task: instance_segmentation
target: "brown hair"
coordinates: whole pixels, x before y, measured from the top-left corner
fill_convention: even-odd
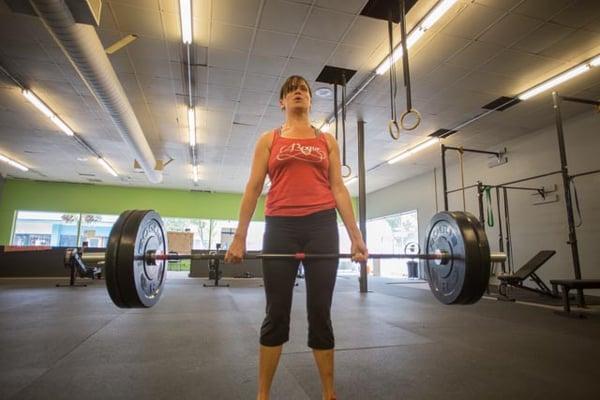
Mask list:
[[[300,83],[305,83],[308,88],[309,95],[312,99],[312,92],[310,86],[308,82],[304,77],[297,75],[292,75],[286,79],[282,86],[280,90],[280,101],[289,93],[293,91],[297,88]]]

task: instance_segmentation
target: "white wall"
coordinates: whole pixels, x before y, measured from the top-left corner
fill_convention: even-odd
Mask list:
[[[538,270],[538,274],[547,284],[550,279],[574,277],[570,248],[567,244],[568,230],[561,175],[559,174],[519,184],[523,186],[536,187],[558,185],[559,202],[534,206],[531,192],[514,190],[509,192],[510,216],[515,266],[516,270],[541,249],[557,250],[557,254]],[[489,150],[508,149],[509,163],[493,168],[488,167],[488,158],[484,155],[465,155],[465,185],[473,184],[478,180],[488,184],[497,184],[561,169],[555,125],[553,125],[546,128],[510,141]],[[369,218],[416,209],[419,214],[419,238],[422,245],[428,221],[436,210],[433,171],[368,194],[367,199],[367,214]],[[576,179],[584,224],[576,230],[583,278],[600,279],[600,173]],[[591,170],[600,169],[600,113],[585,112],[564,122],[564,127],[568,165],[570,174]],[[460,185],[459,169],[456,152],[448,151],[448,187],[452,190]],[[492,251],[498,250],[498,235],[495,191],[491,191],[496,227],[486,227]],[[475,188],[467,192],[466,210],[478,216],[478,211]],[[462,197],[460,193],[449,194],[449,209],[462,209]],[[443,208],[441,171],[437,170],[439,210]],[[600,291],[585,291],[590,294],[600,295]]]

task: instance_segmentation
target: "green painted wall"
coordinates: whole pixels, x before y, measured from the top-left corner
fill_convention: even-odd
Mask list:
[[[0,244],[9,244],[16,210],[48,211],[79,213],[119,214],[126,209],[153,209],[166,217],[180,217],[230,219],[237,219],[242,194],[190,192],[191,191],[113,186],[103,186],[82,184],[19,180],[4,180],[0,202]],[[264,220],[264,197],[260,197],[253,219]]]

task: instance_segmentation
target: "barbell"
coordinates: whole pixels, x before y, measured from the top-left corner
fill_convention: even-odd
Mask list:
[[[108,292],[115,305],[122,308],[148,308],[156,304],[162,295],[167,272],[167,261],[188,259],[193,260],[203,260],[224,259],[225,252],[203,252],[191,254],[169,254],[166,230],[160,215],[152,210],[129,210],[122,213],[112,227],[105,253],[84,252],[79,249],[68,249],[65,254],[65,265],[72,265],[75,257],[86,263],[104,263],[104,275]],[[501,262],[507,259],[505,253],[491,253],[485,232],[479,220],[468,212],[443,212],[436,213],[431,220],[426,232],[424,254],[369,254],[370,259],[423,259],[427,280],[434,296],[443,304],[473,304],[481,298],[487,287],[492,262]],[[250,259],[294,259],[298,260],[351,258],[352,254],[322,254],[300,253],[287,254],[251,253],[244,257]]]

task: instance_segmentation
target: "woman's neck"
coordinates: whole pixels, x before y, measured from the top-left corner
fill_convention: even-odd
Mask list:
[[[295,113],[289,112],[291,113],[286,113],[286,119],[284,125],[289,128],[309,128],[311,125],[308,113],[304,112],[299,113]]]

